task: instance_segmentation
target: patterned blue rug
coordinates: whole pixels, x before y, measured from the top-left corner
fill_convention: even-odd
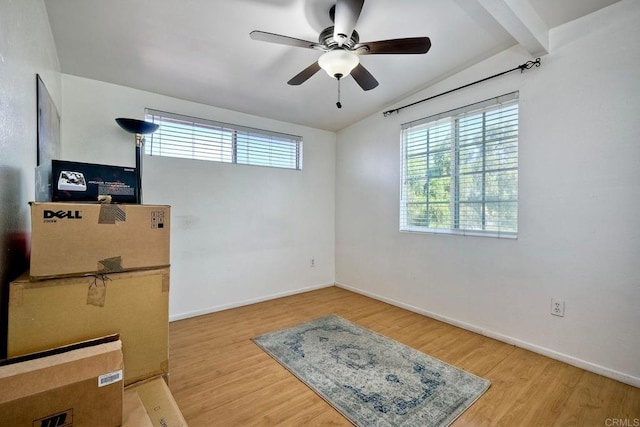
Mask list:
[[[454,367],[400,343],[363,328],[335,315],[325,317],[255,338],[254,342],[312,389],[357,426],[446,426],[451,423],[489,388],[490,382]]]

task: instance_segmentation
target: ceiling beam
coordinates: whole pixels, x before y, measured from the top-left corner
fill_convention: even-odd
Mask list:
[[[544,22],[532,6],[528,0],[477,0],[480,5],[491,14],[496,21],[522,46],[534,57],[541,56],[549,53],[549,30]]]

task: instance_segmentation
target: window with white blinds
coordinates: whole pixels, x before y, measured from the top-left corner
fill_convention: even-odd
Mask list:
[[[402,125],[402,141],[401,166],[402,171],[400,221],[400,231],[410,231],[507,237],[517,238],[518,223],[518,92],[509,94]]]
[[[146,120],[160,125],[158,130],[145,138],[145,154],[153,156],[162,156],[203,160],[302,170],[302,137],[219,122],[150,109],[146,109]]]

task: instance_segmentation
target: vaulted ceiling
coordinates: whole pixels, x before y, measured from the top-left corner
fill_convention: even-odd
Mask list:
[[[336,0],[45,0],[63,73],[99,80],[232,110],[333,131],[341,129],[388,106],[393,102],[518,43],[534,57],[547,54],[549,29],[608,6],[617,0],[366,0],[356,27],[362,42],[409,37],[429,36],[433,46],[425,55],[364,55],[360,62],[378,79],[379,87],[364,92],[349,75],[341,81],[342,109],[336,108],[338,83],[321,70],[300,86],[290,86],[285,82],[318,59],[322,51],[255,41],[248,36],[253,29],[315,42],[323,29],[331,25],[329,10]]]

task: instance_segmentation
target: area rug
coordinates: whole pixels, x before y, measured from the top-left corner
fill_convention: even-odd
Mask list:
[[[452,366],[400,343],[354,324],[336,315],[330,315],[309,322],[254,338],[254,342],[340,412],[356,426],[448,426],[489,388],[490,382]]]

